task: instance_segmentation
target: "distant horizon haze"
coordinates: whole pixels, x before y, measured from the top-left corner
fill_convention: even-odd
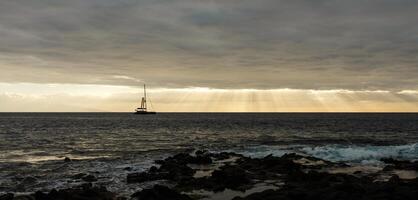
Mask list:
[[[267,90],[249,89],[222,89],[200,88],[183,88],[179,89],[167,88],[152,88],[148,88],[149,105],[150,109],[160,112],[418,112],[418,92],[410,91],[389,91],[377,90],[373,91],[365,90],[318,90],[296,89],[271,89]],[[139,106],[143,91],[141,87],[92,85],[48,84],[31,84],[27,83],[15,84],[0,84],[0,112],[131,112]]]

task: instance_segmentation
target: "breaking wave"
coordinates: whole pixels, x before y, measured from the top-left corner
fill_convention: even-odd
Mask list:
[[[302,152],[312,156],[320,158],[331,161],[339,161],[358,162],[365,163],[374,162],[378,161],[383,158],[389,158],[404,159],[413,160],[418,159],[418,143],[414,143],[412,144],[401,145],[395,146],[355,146],[330,145],[315,147],[305,147],[301,149]]]
[[[333,144],[322,146],[304,146],[300,145],[290,146],[268,146],[264,145],[249,147],[239,150],[231,150],[234,152],[243,154],[246,156],[260,158],[268,155],[281,156],[287,153],[300,153],[335,162],[346,162],[368,164],[381,164],[380,160],[383,158],[391,158],[403,160],[418,160],[418,143],[413,143],[413,144],[381,146],[369,145],[349,145]]]

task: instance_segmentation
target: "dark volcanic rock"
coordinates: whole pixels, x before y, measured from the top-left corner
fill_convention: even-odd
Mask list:
[[[186,195],[181,194],[165,186],[156,185],[151,189],[145,189],[132,195],[131,197],[138,200],[191,200],[191,198]]]
[[[187,191],[199,189],[203,189],[217,192],[222,191],[226,189],[238,190],[243,191],[250,188],[253,184],[250,174],[244,169],[237,165],[225,165],[216,170],[212,172],[211,176],[207,177],[195,178],[179,182],[177,186],[180,190]]]
[[[217,192],[227,189],[243,191],[253,187],[257,183],[285,183],[276,190],[268,190],[245,197],[237,197],[233,200],[274,200],[278,199],[289,200],[343,200],[396,199],[403,200],[418,199],[418,179],[404,180],[395,175],[386,182],[376,182],[373,178],[377,175],[368,175],[359,171],[354,175],[346,174],[333,174],[322,172],[323,167],[344,167],[344,163],[334,163],[312,157],[295,154],[286,154],[281,157],[277,157],[270,155],[263,158],[249,158],[239,154],[229,153],[210,153],[206,151],[196,151],[195,156],[183,153],[155,162],[160,166],[154,166],[145,172],[127,174],[127,183],[134,183],[158,180],[167,180],[174,185],[174,190],[164,186],[156,185],[150,189],[145,189],[132,195],[132,199],[143,200],[190,200],[190,197],[180,193],[182,192],[202,189]],[[0,200],[23,199],[48,200],[110,200],[117,199],[115,194],[99,187],[93,187],[91,182],[82,186],[63,190],[53,190],[48,193],[38,192],[29,196],[14,197],[9,194],[0,196]],[[381,160],[389,165],[384,169],[389,170],[399,169],[416,170],[417,162],[383,159]],[[90,182],[98,181],[94,175],[77,174],[71,177]],[[194,176],[196,170],[214,171],[208,176]],[[36,179],[22,179],[21,182],[36,182]]]
[[[87,184],[80,187],[73,188],[60,190],[53,190],[48,193],[44,193],[39,191],[32,195],[36,200],[112,200],[116,198],[116,196],[114,193],[107,191],[107,189],[103,187],[92,187],[91,184]]]
[[[266,157],[258,159],[247,158],[243,158],[238,161],[238,163],[241,167],[246,169],[248,170],[257,171],[261,170],[280,173],[288,173],[292,171],[299,170],[301,169],[301,165],[294,162],[293,159],[290,159],[284,156],[282,157],[277,157],[270,155],[266,156]]]
[[[14,197],[14,199],[12,200],[37,200],[33,197],[28,195],[21,195],[23,196],[18,196]]]
[[[140,183],[148,181],[159,180],[166,179],[167,177],[167,175],[165,174],[155,173],[142,172],[138,173],[132,173],[127,175],[127,183]]]
[[[148,181],[159,180],[163,180],[182,181],[186,179],[191,179],[196,171],[186,165],[186,164],[174,162],[164,162],[158,169],[156,168],[152,168],[147,172],[134,173],[128,174],[127,178],[127,182],[130,183],[139,183]]]
[[[14,198],[14,194],[10,193],[8,193],[6,194],[0,195],[0,200],[12,200]]]
[[[182,183],[187,182],[191,182],[196,171],[196,170],[187,165],[191,164],[200,165],[207,165],[213,163],[213,159],[220,160],[229,158],[232,156],[237,156],[241,157],[243,156],[238,154],[232,153],[227,153],[225,152],[217,154],[209,153],[205,151],[197,151],[195,156],[185,153],[181,153],[167,158],[163,160],[154,161],[161,166],[158,168],[154,166],[149,169],[148,172],[140,172],[128,174],[127,179],[127,183],[137,183],[149,181],[160,180],[169,180]]]
[[[29,176],[30,177],[25,177],[22,181],[23,184],[32,184],[37,182],[37,179],[35,177]]]
[[[195,171],[195,170],[185,164],[181,163],[171,162],[167,162],[163,164],[162,164],[158,170],[158,173],[165,174],[168,180],[179,181],[183,180],[184,179],[188,179],[192,177],[194,175]]]
[[[211,158],[209,156],[205,155],[199,155],[195,157],[194,156],[192,160],[190,160],[190,164],[211,164],[213,162]]]
[[[279,199],[288,200],[292,199],[311,200],[315,200],[319,199],[324,200],[349,200],[356,199],[360,200],[377,199],[399,199],[408,200],[416,199],[418,196],[418,189],[417,191],[418,182],[416,179],[408,182],[402,181],[396,177],[387,182],[375,182],[371,179],[367,178],[359,178],[351,175],[343,174],[333,174],[314,172],[305,173],[301,172],[297,172],[289,176],[289,179],[284,187],[278,190],[269,190],[259,193],[255,193],[243,198],[234,198],[234,200],[268,200]]]
[[[82,180],[86,181],[87,182],[96,182],[98,180],[95,176],[91,175],[87,175],[83,177],[82,176]]]
[[[402,182],[398,175],[393,175],[388,181],[388,182],[392,183],[396,183],[394,184]]]
[[[196,156],[193,156],[189,154],[185,153],[181,153],[173,156],[165,159],[166,160],[162,160],[155,162],[158,164],[170,163],[185,164],[208,164],[212,163],[212,160],[209,154],[200,154]]]
[[[65,157],[64,160],[64,162],[71,162],[72,161],[69,157]]]
[[[150,168],[148,172],[132,173],[127,175],[127,183],[138,183],[147,181],[160,180],[169,180],[179,182],[186,180],[192,179],[195,172],[196,171],[187,165],[190,164],[207,164],[212,163],[211,157],[205,156],[199,156],[195,157],[188,155],[190,154],[181,153],[163,160],[156,161],[156,163],[162,165],[158,168],[154,166]]]
[[[198,156],[205,155],[209,154],[208,153],[208,151],[204,150],[198,150],[194,153]]]
[[[245,169],[251,174],[251,179],[258,179],[262,180],[273,179],[277,178],[280,176],[285,175],[294,171],[299,171],[302,169],[302,165],[294,162],[291,158],[283,156],[284,157],[277,157],[270,155],[263,158],[251,158],[243,157],[239,159],[236,163],[240,168]]]
[[[169,180],[173,181],[177,184],[176,188],[184,190],[204,189],[214,191],[221,191],[227,188],[235,190],[244,190],[250,188],[253,184],[253,179],[264,180],[269,180],[277,178],[282,175],[286,175],[292,172],[301,170],[301,164],[297,164],[292,160],[304,157],[296,154],[288,154],[282,157],[275,157],[271,155],[261,158],[250,158],[234,153],[221,153],[217,154],[211,153],[201,152],[196,152],[197,156],[193,156],[183,153],[172,156],[163,160],[155,161],[162,166],[158,167],[151,167],[148,172],[134,173],[128,174],[127,179],[128,183],[134,183],[158,180]],[[208,177],[194,178],[193,176],[196,171],[187,165],[190,164],[208,164],[212,163],[212,158],[218,160],[231,158],[233,156],[239,158],[233,165],[225,165],[216,170]]]
[[[402,160],[398,160],[391,158],[384,158],[380,160],[387,164],[391,164],[384,168],[384,171],[388,171],[396,169],[403,170],[413,170],[418,171],[418,161],[414,161]]]
[[[226,189],[239,190],[244,191],[252,186],[252,182],[248,175],[246,171],[238,166],[232,165],[225,165],[227,166],[222,166],[219,170],[215,170],[210,177],[195,178],[183,181],[178,183],[177,188],[186,191],[194,190],[199,189],[203,189],[216,192],[225,190]]]
[[[79,174],[72,175],[71,178],[76,179],[80,179],[84,177],[85,176],[87,175],[84,173],[77,173]]]
[[[233,189],[240,189],[240,187],[248,185],[251,181],[246,171],[238,166],[230,165],[228,165],[221,167],[220,170],[215,170],[209,180],[215,182],[218,186],[219,187]]]
[[[222,152],[220,153],[215,153],[207,154],[212,158],[218,160],[223,160],[228,159],[232,157],[235,157],[240,158],[244,157],[243,155],[231,152]]]

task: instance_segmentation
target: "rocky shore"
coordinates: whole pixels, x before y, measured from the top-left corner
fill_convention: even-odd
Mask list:
[[[80,179],[87,183],[76,187],[45,192],[40,191],[30,194],[0,194],[0,200],[120,200],[124,199],[143,200],[173,200],[208,199],[260,200],[279,199],[326,200],[345,199],[400,199],[405,200],[418,198],[418,179],[414,177],[400,177],[399,173],[410,172],[418,173],[418,161],[395,160],[391,158],[381,159],[385,166],[380,170],[373,172],[355,170],[350,164],[331,162],[310,156],[294,154],[286,154],[280,157],[270,155],[263,158],[252,158],[231,152],[214,153],[203,151],[196,151],[191,153],[180,153],[162,160],[156,160],[155,165],[143,172],[132,172],[127,175],[126,182],[133,186],[138,185],[138,191],[126,197],[110,191],[99,184],[94,184],[97,180],[95,176],[80,173],[75,179]],[[67,158],[65,162],[71,162]]]

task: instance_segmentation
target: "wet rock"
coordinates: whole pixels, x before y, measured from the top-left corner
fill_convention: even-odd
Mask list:
[[[211,181],[215,182],[219,187],[222,187],[222,189],[226,188],[239,190],[244,186],[248,185],[251,181],[246,171],[238,166],[231,165],[222,166],[220,170],[216,170],[213,172],[211,178],[210,176]]]
[[[52,190],[48,193],[44,193],[39,191],[32,195],[36,200],[112,200],[116,198],[116,196],[114,193],[107,191],[107,189],[103,187],[92,187],[91,184],[86,184],[79,187],[72,188],[68,189],[58,190]]]
[[[195,172],[196,171],[186,165],[179,164],[173,163],[165,163],[158,169],[157,170],[153,169],[148,172],[132,173],[127,175],[127,182],[130,183],[139,183],[149,181],[159,180],[163,180],[182,181],[183,180],[192,178]]]
[[[14,200],[37,200],[33,197],[28,195],[23,195],[21,196],[17,196],[12,199]]]
[[[176,181],[181,181],[185,179],[189,179],[192,178],[195,172],[195,170],[190,167],[186,165],[173,163],[165,163],[159,168],[158,173],[159,173],[166,176],[166,179]]]
[[[158,164],[175,163],[184,165],[189,164],[208,164],[212,163],[212,158],[211,160],[210,155],[203,154],[201,155],[193,156],[189,154],[185,153],[180,153],[173,156],[161,161],[162,160],[155,162]]]
[[[156,185],[151,189],[145,189],[139,192],[134,193],[131,197],[134,199],[141,200],[191,200],[191,198],[186,195],[181,194],[165,186]]]
[[[387,164],[393,164],[402,163],[406,161],[402,161],[391,158],[383,158],[379,160]]]
[[[13,181],[21,181],[25,178],[19,175],[16,175],[11,178]]]
[[[207,155],[199,155],[195,157],[191,157],[193,158],[188,162],[191,164],[202,164],[200,165],[211,164],[213,162],[211,158]]]
[[[82,180],[88,182],[96,182],[98,180],[95,176],[91,175],[87,175],[87,176],[82,177]]]
[[[355,172],[356,176],[347,174],[331,174],[324,172],[318,172],[318,166],[303,165],[299,162],[294,162],[301,159],[315,162],[320,161],[321,165],[319,168],[325,166],[342,167],[347,165],[344,163],[334,163],[311,157],[295,154],[286,154],[281,157],[277,157],[270,155],[263,158],[249,158],[238,154],[228,153],[221,153],[217,154],[197,151],[194,156],[187,154],[178,154],[163,160],[157,161],[160,167],[152,167],[146,172],[128,174],[128,182],[141,182],[153,180],[169,180],[173,182],[177,191],[189,191],[202,189],[216,192],[227,189],[243,191],[252,187],[257,181],[278,180],[284,181],[285,185],[280,190],[270,190],[236,199],[246,199],[250,200],[255,199],[306,199],[304,200],[317,199],[331,200],[338,199],[388,199],[409,199],[416,197],[417,191],[414,187],[418,187],[418,180],[413,180],[406,182],[395,175],[390,181],[382,183],[380,182],[374,182],[373,176],[366,176],[360,171]],[[197,178],[193,177],[195,170],[187,166],[190,164],[209,164],[214,160],[228,159],[232,157],[237,157],[238,159],[215,170],[208,176]],[[138,199],[163,199],[168,196],[160,196],[159,189],[154,188],[137,193],[133,196]],[[406,165],[410,166],[410,162],[387,161],[393,167],[402,165]],[[211,158],[210,162],[207,158]]]
[[[156,166],[152,166],[149,170],[150,173],[157,173],[158,172],[158,168]]]
[[[228,159],[232,157],[236,157],[239,158],[243,157],[243,155],[231,152],[222,152],[220,153],[215,153],[209,154],[210,157],[217,160],[223,160]]]
[[[286,155],[285,155],[282,157],[275,157],[271,155],[267,156],[261,160],[261,164],[268,169],[279,172],[288,172],[296,170],[299,170],[301,167],[301,165],[294,162],[293,163],[293,159],[286,157]]]
[[[79,173],[74,175],[70,178],[76,179],[80,179],[84,177],[85,176],[87,175],[84,173]]]
[[[316,161],[318,160],[322,160],[321,159],[313,157],[304,156],[294,153],[286,153],[288,154],[283,154],[285,155],[281,156],[281,158],[291,160],[296,160],[300,159],[305,158]],[[272,156],[271,154],[266,157],[270,157]]]
[[[13,200],[14,196],[14,194],[12,193],[8,193],[6,194],[0,195],[0,200]]]
[[[140,183],[148,181],[159,180],[161,180],[167,177],[167,176],[161,174],[153,173],[142,172],[138,173],[131,173],[127,175],[127,183]]]
[[[400,183],[401,181],[400,177],[397,175],[393,175],[388,181],[388,182],[393,183]]]
[[[392,165],[388,165],[386,166],[381,170],[384,171],[391,171],[395,170],[395,167]]]
[[[134,183],[157,180],[166,180],[174,185],[174,189],[157,185],[150,189],[145,189],[132,195],[132,199],[145,200],[162,200],[166,199],[175,200],[192,199],[188,196],[180,193],[182,192],[202,189],[215,192],[227,189],[243,191],[253,187],[255,183],[270,181],[284,183],[278,190],[268,190],[241,198],[236,197],[235,200],[243,199],[250,200],[266,200],[281,199],[288,200],[292,199],[311,200],[317,199],[326,200],[340,200],[356,199],[360,200],[373,199],[397,199],[408,200],[417,198],[418,179],[408,180],[403,180],[394,175],[388,182],[377,182],[372,178],[378,175],[370,176],[359,171],[355,172],[356,176],[348,174],[332,174],[318,170],[318,166],[305,165],[299,160],[320,161],[322,166],[336,167],[345,165],[328,162],[317,158],[294,154],[286,154],[280,157],[270,155],[263,158],[249,158],[239,154],[229,153],[211,153],[204,151],[196,151],[194,155],[182,153],[156,162],[160,166],[152,166],[148,171],[128,174],[127,179],[128,183]],[[22,199],[49,200],[85,200],[90,199],[94,200],[123,199],[105,188],[93,187],[91,182],[78,187],[61,190],[53,190],[48,193],[38,192],[29,196],[18,197]],[[197,178],[193,176],[196,171],[191,164],[204,165],[217,161],[228,159],[228,162],[215,162],[223,164],[209,169],[214,170],[210,175]],[[415,162],[392,160],[384,160],[392,169],[405,168],[411,169]],[[95,176],[80,173],[72,177],[90,182],[98,181]],[[206,169],[215,165],[208,166],[196,166]]]
[[[250,188],[253,184],[249,176],[246,171],[238,166],[232,165],[228,165],[220,167],[220,169],[216,170],[208,177],[194,178],[186,180],[180,181],[176,187],[177,188],[183,191],[187,191],[196,190],[202,189],[215,192],[222,191],[226,189],[238,190],[243,191]]]
[[[127,175],[127,183],[137,183],[149,181],[160,180],[168,180],[180,182],[180,181],[187,180],[193,178],[195,170],[186,165],[193,163],[199,163],[208,162],[201,158],[193,157],[187,154],[182,153],[168,158],[164,160],[156,161],[156,163],[162,165],[158,168],[154,166],[149,169],[148,172],[132,173]]]
[[[177,184],[177,188],[181,188],[185,190],[204,189],[214,191],[220,191],[225,189],[244,190],[254,185],[251,180],[255,179],[264,180],[273,179],[278,177],[277,173],[287,174],[301,169],[301,165],[293,162],[293,159],[298,159],[303,157],[296,154],[291,154],[280,157],[275,157],[271,155],[261,158],[248,158],[239,154],[222,152],[218,154],[209,153],[203,152],[196,152],[198,156],[193,156],[183,153],[178,154],[163,160],[156,161],[156,163],[162,165],[158,168],[153,166],[147,172],[133,173],[127,175],[127,183],[137,183],[158,180],[171,180]],[[222,158],[225,159],[231,158],[233,156],[239,158],[233,165],[225,165],[216,170],[208,177],[194,178],[193,176],[196,171],[188,166],[188,164],[208,164],[212,163],[212,158],[217,160]]]
[[[49,200],[50,198],[49,199],[48,194],[40,191],[36,191],[38,192],[34,192],[36,193],[32,195],[34,196],[36,200]]]
[[[34,177],[28,176],[30,177],[25,177],[22,181],[23,184],[33,184],[37,182],[37,179]]]
[[[389,182],[374,182],[373,179],[365,178],[359,178],[351,175],[343,174],[331,174],[319,172],[310,172],[306,173],[302,172],[298,172],[290,176],[285,185],[281,189],[275,190],[269,190],[259,193],[255,193],[243,198],[238,197],[233,200],[266,200],[281,199],[288,200],[292,199],[313,200],[319,199],[324,200],[333,200],[337,199],[341,200],[364,199],[372,199],[376,200],[385,199],[406,199],[404,200],[416,199],[418,194],[418,190],[416,190],[417,184],[415,180],[407,182],[395,177]]]
[[[293,158],[291,159],[287,157],[277,157],[270,155],[263,158],[252,158],[242,157],[235,163],[243,169],[246,169],[252,175],[251,179],[273,179],[277,178],[282,175],[285,175],[294,171],[300,171],[302,168],[301,164],[298,164],[293,161]]]
[[[201,156],[209,153],[207,152],[209,151],[203,150],[198,150],[194,153],[198,156]]]
[[[64,160],[64,162],[71,162],[72,161],[71,158],[67,157],[65,157]]]
[[[394,169],[405,170],[413,170],[418,171],[418,161],[399,160],[398,160],[391,158],[384,158],[380,160],[389,165],[384,168],[384,170],[389,171]]]

